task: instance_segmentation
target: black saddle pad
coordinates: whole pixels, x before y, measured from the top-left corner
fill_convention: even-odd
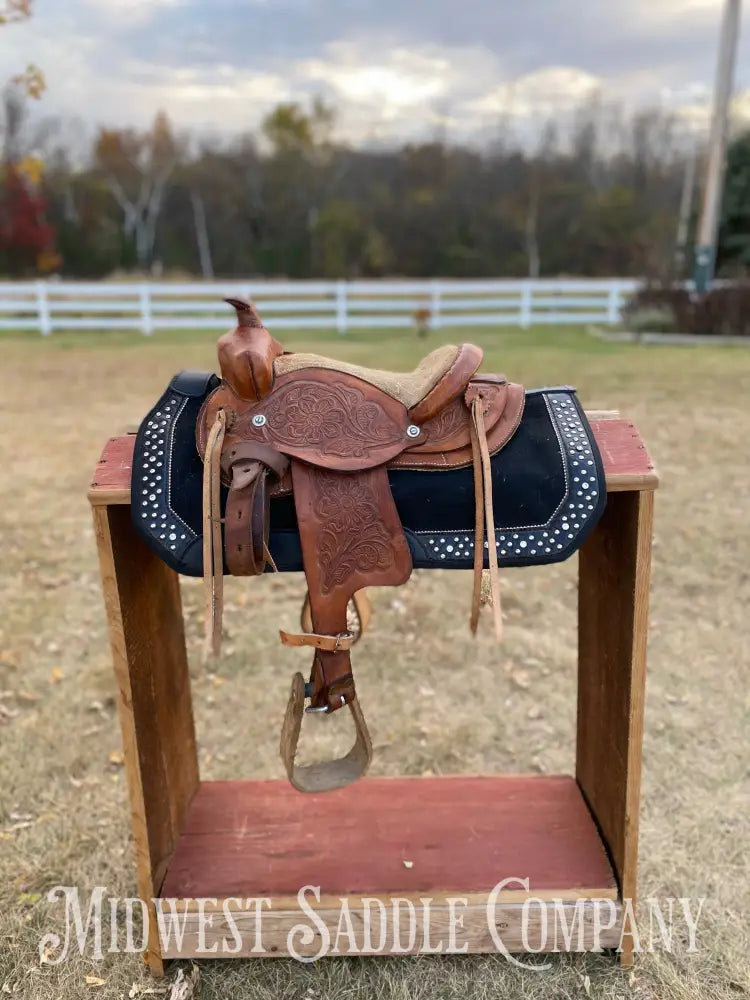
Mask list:
[[[604,472],[595,439],[573,388],[559,387],[527,391],[523,419],[511,440],[492,460],[493,500],[499,565],[522,566],[562,561],[576,552],[603,512],[606,501]],[[131,492],[133,523],[148,545],[177,572],[192,576],[202,576],[202,463],[195,445],[195,425],[202,401],[220,382],[213,373],[184,372],[174,377],[162,397],[144,420],[136,437]],[[472,466],[460,469],[418,471],[399,469],[388,471],[392,492],[416,568],[470,569],[473,564],[475,503]],[[271,502],[269,549],[279,571],[303,570],[293,497],[281,496]]]

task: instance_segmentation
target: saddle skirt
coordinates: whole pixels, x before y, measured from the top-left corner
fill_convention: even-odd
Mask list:
[[[281,753],[291,784],[303,791],[322,791],[349,783],[364,773],[371,759],[371,742],[355,690],[350,651],[356,639],[346,617],[353,598],[361,612],[364,587],[404,584],[413,568],[474,568],[470,627],[476,629],[483,592],[482,570],[488,570],[496,633],[501,631],[498,567],[558,562],[576,552],[600,516],[606,501],[603,469],[595,440],[572,387],[528,391],[498,375],[477,374],[483,351],[473,345],[438,348],[409,375],[368,369],[313,355],[286,354],[263,326],[253,306],[233,299],[239,325],[219,341],[220,377],[187,371],[177,375],[139,428],[134,455],[132,508],[135,526],[148,544],[177,572],[205,578],[209,647],[219,651],[223,574],[254,575],[268,571],[304,571],[309,585],[302,633],[280,633],[282,643],[314,650],[310,681],[295,675],[282,731]],[[337,760],[302,767],[294,761],[304,711],[334,712],[348,704],[357,736],[348,754]]]

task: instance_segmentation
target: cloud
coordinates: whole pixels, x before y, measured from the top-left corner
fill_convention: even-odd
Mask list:
[[[482,136],[501,115],[529,128],[550,115],[562,118],[590,94],[634,108],[660,104],[696,120],[711,90],[722,1],[713,0],[536,0],[522,4],[505,0],[432,0],[428,3],[389,0],[45,0],[29,23],[3,28],[14,49],[8,74],[32,61],[44,68],[49,88],[39,113],[77,115],[90,123],[145,124],[159,107],[166,109],[179,125],[230,131],[255,127],[274,104],[321,94],[338,106],[340,135],[353,139],[424,136],[440,125],[458,137]],[[746,11],[737,64],[738,87],[750,91],[750,17]]]
[[[601,89],[603,82],[601,78],[574,67],[550,66],[500,84],[467,105],[477,115],[495,115],[510,114],[514,116],[550,116],[588,100]]]

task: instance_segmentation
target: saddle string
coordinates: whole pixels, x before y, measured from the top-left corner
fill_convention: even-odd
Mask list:
[[[503,626],[502,622],[499,571],[495,535],[491,469],[491,459],[484,422],[483,402],[480,396],[472,399],[470,433],[471,439],[475,492],[475,523],[474,576],[470,625],[472,633],[476,633],[482,596],[483,556],[486,535],[488,549],[489,578],[495,633],[498,640],[502,637]]]
[[[220,655],[223,606],[223,556],[220,502],[220,459],[226,427],[226,414],[221,408],[217,414],[208,437],[204,458],[202,503],[203,507],[203,564],[205,625],[203,657],[204,663]]]
[[[277,566],[272,556],[268,547],[267,543],[264,541],[263,545],[264,555],[267,564],[269,564],[274,572],[278,573],[279,571]]]

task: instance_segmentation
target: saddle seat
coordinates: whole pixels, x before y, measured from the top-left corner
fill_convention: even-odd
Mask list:
[[[471,343],[458,346],[446,345],[429,352],[412,372],[403,373],[366,367],[311,353],[285,353],[275,358],[273,368],[276,377],[313,368],[330,370],[356,377],[379,389],[405,406],[413,420],[424,420],[436,415],[443,407],[465,391],[471,378],[477,372],[482,360],[482,350]]]

